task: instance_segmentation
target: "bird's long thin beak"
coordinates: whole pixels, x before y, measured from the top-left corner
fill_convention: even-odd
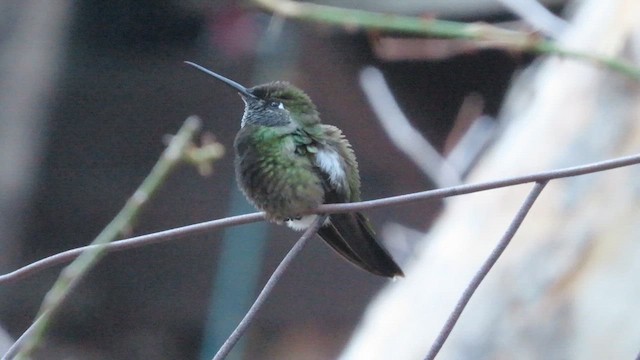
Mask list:
[[[256,98],[256,96],[250,92],[247,88],[234,81],[216,73],[190,61],[185,61],[184,63],[192,66],[210,75],[223,82],[229,86],[235,89],[244,97],[252,98]]]

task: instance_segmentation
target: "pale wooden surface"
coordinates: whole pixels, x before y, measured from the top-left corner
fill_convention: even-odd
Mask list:
[[[437,359],[633,359],[640,350],[640,305],[640,168],[636,166],[618,170],[553,182],[547,186],[511,244],[471,301]],[[575,165],[636,153],[640,150],[640,85],[617,74],[575,61],[553,58],[531,68],[516,81],[502,115],[503,133],[469,178],[468,183]],[[417,252],[415,261],[405,266],[407,278],[391,283],[370,306],[360,326],[341,359],[422,359],[471,277],[498,241],[531,187],[527,185],[453,198]],[[612,56],[626,57],[640,66],[637,46],[640,35],[640,0],[597,1],[588,0],[580,2],[568,32],[560,39],[566,47]]]

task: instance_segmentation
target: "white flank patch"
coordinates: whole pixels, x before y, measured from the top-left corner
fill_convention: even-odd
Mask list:
[[[301,219],[291,220],[286,221],[287,226],[295,230],[299,231],[304,230],[310,227],[317,217],[317,215],[306,215],[308,216],[303,216]],[[328,216],[323,225],[327,224],[329,220]]]
[[[342,188],[346,186],[346,174],[339,155],[335,150],[323,148],[325,149],[319,149],[316,155],[317,166],[329,175],[329,180],[335,187]]]

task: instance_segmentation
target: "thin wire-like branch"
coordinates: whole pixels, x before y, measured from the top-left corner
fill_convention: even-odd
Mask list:
[[[53,317],[64,301],[81,280],[106,252],[106,245],[119,236],[123,230],[131,226],[141,209],[182,159],[185,152],[189,147],[196,132],[200,129],[201,123],[197,117],[189,117],[173,138],[149,174],[116,216],[92,242],[93,246],[84,250],[77,259],[64,269],[55,283],[46,295],[41,306],[38,317],[18,340],[14,344],[8,353],[15,353],[17,348],[16,359],[29,359],[32,353],[40,342],[50,324]],[[3,358],[11,359],[6,354]]]
[[[582,175],[614,169],[632,165],[640,164],[640,154],[628,156],[577,166],[547,171],[521,176],[507,178],[485,182],[432,190],[385,198],[354,203],[340,204],[326,204],[319,207],[316,211],[329,214],[334,213],[351,212],[396,205],[431,199],[436,199],[467,194],[471,193],[529,183],[547,181],[551,180]]]
[[[489,256],[478,270],[466,288],[463,293],[432,346],[425,359],[428,360],[434,360],[453,329],[469,301],[483,280],[502,254],[512,239],[540,194],[546,185],[547,181],[536,182],[512,221],[509,225],[505,233]]]
[[[619,168],[640,163],[640,154],[629,156],[578,166],[479,183],[425,191],[361,202],[337,204],[326,204],[319,207],[314,213],[340,213],[358,211],[389,206],[395,206],[412,202],[443,198],[534,182],[541,182],[556,179],[576,176]],[[264,220],[264,213],[252,213],[243,215],[214,220],[135,237],[114,242],[105,246],[106,251],[112,252],[125,250],[172,240],[220,228],[251,223]],[[0,276],[0,284],[6,284],[21,280],[36,273],[56,265],[67,262],[75,258],[83,251],[94,246],[91,245],[69,250],[45,258],[9,273]]]
[[[30,325],[10,347],[2,357],[0,360],[10,360],[15,358],[17,353],[22,345],[29,337],[33,336],[33,334],[36,329],[36,325],[40,319],[44,314],[43,313]]]
[[[248,214],[235,216],[189,225],[121,240],[115,241],[109,244],[104,248],[108,252],[116,252],[177,239],[210,231],[214,229],[257,222],[264,219],[264,213],[252,213]],[[97,247],[100,245],[89,245],[87,246],[71,249],[42,259],[6,274],[0,276],[0,284],[9,284],[19,281],[45,269],[73,260],[83,252]]]
[[[257,313],[271,293],[273,289],[293,260],[301,251],[310,238],[316,233],[326,218],[326,215],[319,215],[312,224],[303,234],[288,253],[275,270],[254,302],[244,317],[236,328],[224,343],[212,360],[221,360],[226,358],[226,357],[253,321]]]
[[[387,84],[381,71],[374,67],[368,66],[360,72],[360,83],[372,109],[377,116],[378,120],[392,142],[427,176],[439,187],[458,185],[462,183],[459,173],[440,154],[412,125],[400,108]]]
[[[505,29],[483,23],[464,23],[439,20],[431,18],[405,16],[399,15],[344,8],[287,0],[252,0],[256,5],[276,15],[299,20],[315,22],[345,27],[350,30],[357,29],[363,29],[371,31],[386,32],[420,36],[427,36],[468,40],[474,41],[478,46],[485,47],[506,49],[512,51],[517,51],[560,56],[587,61],[601,65],[630,77],[636,80],[640,80],[640,68],[622,60],[567,49],[536,34]]]

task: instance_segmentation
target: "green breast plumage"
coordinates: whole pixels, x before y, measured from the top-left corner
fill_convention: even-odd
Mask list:
[[[278,128],[249,125],[242,128],[236,138],[234,145],[236,149],[236,174],[240,187],[247,197],[258,208],[266,212],[271,220],[280,222],[289,218],[296,217],[301,213],[314,208],[323,203],[325,190],[323,186],[323,182],[311,160],[315,150],[313,142],[305,140],[301,142],[299,138]]]

